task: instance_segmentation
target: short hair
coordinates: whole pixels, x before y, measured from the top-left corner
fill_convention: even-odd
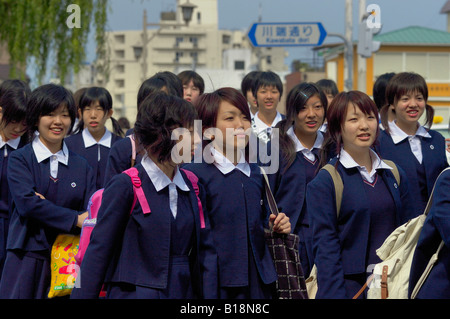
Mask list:
[[[373,99],[379,110],[381,110],[382,107],[387,104],[386,95],[386,88],[388,83],[392,77],[396,74],[393,72],[389,72],[391,73],[385,73],[379,76],[376,80],[373,86]]]
[[[254,83],[259,75],[260,73],[260,71],[252,71],[246,74],[241,82],[241,91],[244,96],[245,97],[246,97],[246,93],[253,90]]]
[[[49,114],[57,109],[62,105],[67,107],[71,121],[71,126],[68,132],[72,131],[75,121],[77,111],[74,99],[72,93],[61,85],[53,84],[45,84],[33,90],[28,101],[27,114],[26,120],[28,128],[32,133],[37,130],[40,117]]]
[[[173,129],[184,127],[187,128],[193,127],[194,121],[197,117],[197,112],[192,104],[177,96],[167,94],[163,92],[156,92],[147,97],[141,104],[135,124],[134,131],[136,139],[140,146],[147,150],[150,153],[156,155],[159,162],[167,162],[171,157],[171,152],[177,141],[171,139]]]
[[[333,143],[336,147],[336,151],[339,152],[342,145],[342,132],[346,117],[348,107],[354,106],[359,108],[364,114],[372,114],[378,119],[378,108],[371,98],[366,94],[362,92],[354,90],[355,91],[340,92],[333,100],[330,104],[327,111],[327,131],[326,138],[330,139],[330,141],[324,141],[324,145],[328,145],[329,142]],[[321,162],[327,161],[329,158],[322,153]],[[379,132],[379,128],[377,124],[377,132],[375,142],[376,144]]]
[[[138,92],[137,101],[137,106],[139,110],[139,106],[145,98],[153,92],[160,91],[165,88],[167,90],[167,94],[183,97],[183,87],[181,81],[174,73],[167,71],[163,71],[155,74],[151,77],[144,81],[141,85]]]
[[[196,106],[199,118],[202,122],[203,130],[212,127],[216,127],[218,112],[220,104],[223,100],[228,102],[237,108],[250,120],[251,117],[247,102],[244,96],[237,90],[233,88],[229,87],[224,87],[210,93],[206,93],[200,96],[197,101]]]
[[[12,122],[20,122],[26,119],[27,107],[28,100],[31,93],[29,86],[24,82],[20,80],[15,79],[13,80],[7,80],[0,85],[0,105],[2,108],[2,116],[0,124],[7,125]]]
[[[431,127],[434,116],[434,108],[427,103],[428,99],[428,88],[425,79],[419,74],[411,72],[401,72],[392,77],[386,88],[386,105],[384,105],[380,111],[381,117],[381,122],[386,132],[389,133],[388,116],[389,107],[390,105],[394,106],[401,97],[407,93],[416,91],[422,94],[426,103],[425,109],[426,111],[426,121],[423,125]],[[393,111],[395,115],[395,109]]]
[[[273,86],[277,88],[280,93],[280,97],[282,96],[283,90],[283,85],[281,80],[279,76],[275,73],[271,71],[267,71],[265,72],[261,72],[257,78],[256,79],[253,86],[252,92],[255,98],[256,98],[258,89],[262,87]]]
[[[329,79],[322,79],[318,81],[317,80],[316,84],[319,88],[323,90],[325,94],[331,94],[334,98],[339,92],[339,91],[336,84],[333,80]]]
[[[179,73],[178,76],[180,79],[182,83],[182,85],[188,85],[191,80],[193,81],[194,86],[198,88],[200,92],[200,95],[204,93],[205,87],[204,81],[202,77],[197,73],[195,71],[187,70],[186,70]]]

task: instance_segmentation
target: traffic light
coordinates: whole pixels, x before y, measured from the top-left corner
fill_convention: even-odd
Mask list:
[[[369,27],[366,19],[364,19],[361,23],[360,21],[358,38],[357,53],[363,57],[368,58],[372,56],[372,53],[376,52],[380,49],[381,41],[373,41],[373,36],[377,34],[381,31],[381,27],[377,28],[373,27]]]

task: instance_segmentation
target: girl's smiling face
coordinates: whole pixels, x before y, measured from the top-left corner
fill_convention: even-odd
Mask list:
[[[426,101],[422,93],[418,91],[414,91],[412,92],[408,92],[395,101],[394,109],[395,111],[396,123],[403,131],[407,127],[412,125],[416,126],[419,119],[423,114],[425,110],[426,105]]]
[[[53,153],[58,152],[62,147],[62,142],[65,137],[68,133],[70,129],[71,125],[71,118],[68,110],[66,104],[61,104],[58,108],[49,114],[40,116],[38,126],[39,137],[42,143]]]
[[[295,119],[295,132],[301,135],[306,135],[315,134],[324,122],[325,110],[318,95],[313,95],[307,100],[305,104],[300,110]]]
[[[375,141],[377,134],[378,120],[373,113],[369,114],[363,113],[360,108],[352,103],[347,106],[347,111],[344,123],[342,129],[342,140],[344,149],[352,155],[354,152],[358,152],[364,150],[369,149]]]

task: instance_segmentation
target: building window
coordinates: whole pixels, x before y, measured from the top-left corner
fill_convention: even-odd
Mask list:
[[[118,64],[116,67],[117,72],[120,73],[125,73],[125,65],[123,64]]]
[[[269,54],[268,56],[267,54],[266,59],[267,64],[272,64],[272,58]]]
[[[116,79],[115,82],[116,87],[121,88],[123,88],[125,85],[125,81],[122,79]]]
[[[245,70],[245,61],[234,61],[234,69],[237,70]]]
[[[123,104],[124,102],[124,94],[115,94],[115,104]]]
[[[441,81],[450,82],[450,53],[432,53],[410,52],[399,52],[397,53],[377,53],[374,57],[374,79],[385,73],[392,72],[398,73],[401,72],[412,72],[420,74],[428,81]]]
[[[114,39],[116,43],[124,44],[125,42],[125,35],[123,34],[116,34],[115,36],[114,34]]]
[[[183,52],[175,52],[175,62],[179,62],[179,60],[182,56],[183,58]]]
[[[200,24],[201,24],[201,13],[199,12],[197,12],[197,23]]]
[[[196,37],[190,37],[189,40],[189,42],[193,44],[194,47],[197,47],[198,45],[198,38]]]
[[[176,40],[175,46],[178,47],[180,43],[184,41],[184,38],[182,37],[176,37],[175,42]]]
[[[230,44],[231,40],[231,37],[228,35],[223,35],[222,38],[222,43],[225,44]]]
[[[115,54],[116,58],[120,59],[125,57],[125,51],[123,50],[115,50]]]

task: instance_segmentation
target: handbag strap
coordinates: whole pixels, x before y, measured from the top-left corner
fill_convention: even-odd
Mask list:
[[[265,191],[266,197],[268,201],[269,207],[271,211],[271,213],[277,216],[279,212],[275,199],[271,190],[267,175],[265,171],[261,166],[260,168],[262,176],[263,175],[265,183],[264,184]]]

